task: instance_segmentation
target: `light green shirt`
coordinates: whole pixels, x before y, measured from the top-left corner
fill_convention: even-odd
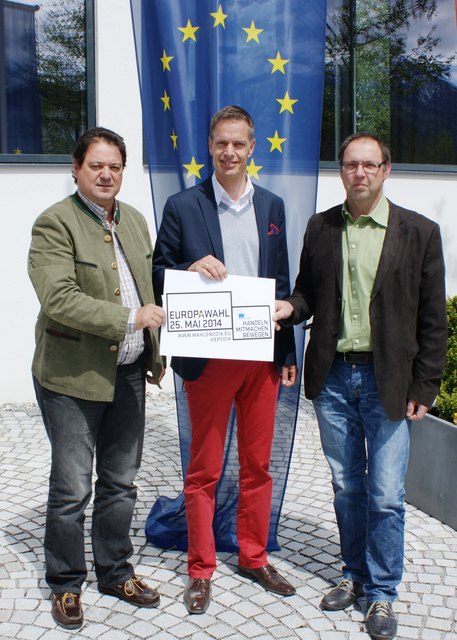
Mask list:
[[[348,213],[346,201],[341,209],[344,220],[342,239],[342,250],[343,262],[342,301],[340,334],[337,346],[338,352],[355,351],[372,351],[371,329],[369,315],[369,309],[371,293],[378,266],[387,227],[389,214],[389,203],[383,195],[375,208],[369,216],[362,215],[356,220]]]

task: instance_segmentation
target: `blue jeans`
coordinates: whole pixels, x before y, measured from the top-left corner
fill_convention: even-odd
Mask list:
[[[369,603],[376,600],[393,601],[397,598],[396,587],[401,580],[403,569],[404,539],[404,480],[408,464],[410,424],[409,420],[391,421],[385,414],[378,395],[373,365],[350,365],[337,358],[333,364],[322,392],[313,402],[319,424],[322,447],[331,470],[334,493],[334,505],[339,530],[344,576],[363,583],[366,597]]]
[[[52,455],[46,521],[45,540],[46,580],[52,591],[60,593],[68,591],[79,593],[87,574],[84,552],[84,513],[92,494],[92,477],[94,453],[96,458],[96,477],[92,524],[92,544],[97,578],[100,584],[111,586],[128,580],[135,572],[128,561],[133,551],[129,534],[137,492],[134,480],[140,465],[143,445],[145,420],[145,380],[140,358],[134,364],[118,366],[114,398],[112,402],[89,401],[49,391],[34,380],[36,394],[51,447]]]

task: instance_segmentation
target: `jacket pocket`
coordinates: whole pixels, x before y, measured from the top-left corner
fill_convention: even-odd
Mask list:
[[[44,331],[49,335],[56,337],[74,341],[80,342],[81,338],[78,336],[68,334],[58,330],[47,327]]]

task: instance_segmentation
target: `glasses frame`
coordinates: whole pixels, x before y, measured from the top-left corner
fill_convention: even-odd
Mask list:
[[[341,161],[340,164],[341,169],[347,173],[355,173],[358,169],[361,164],[364,172],[370,174],[376,174],[379,170],[381,166],[382,166],[388,163],[385,160],[379,163],[371,161]],[[376,166],[376,169],[372,170],[367,170],[366,166],[367,164]],[[357,165],[353,168],[349,168],[348,165]]]

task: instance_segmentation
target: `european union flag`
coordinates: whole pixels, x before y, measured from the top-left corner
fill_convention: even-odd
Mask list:
[[[145,138],[157,227],[167,197],[211,175],[212,163],[208,148],[208,133],[211,116],[224,105],[236,104],[247,110],[254,118],[256,145],[248,169],[251,179],[281,196],[285,202],[291,279],[295,280],[304,231],[309,217],[315,210],[319,155],[326,16],[326,0],[214,0],[131,0],[142,101]],[[275,481],[268,549],[279,549],[276,536],[292,450],[300,387],[298,382],[295,388],[280,390],[270,471]],[[237,550],[235,519],[238,475],[234,414],[227,436],[224,470],[218,488],[214,527],[217,550]],[[146,526],[147,539],[157,546],[187,548],[187,539],[183,495],[173,499],[161,497],[152,508]],[[183,476],[187,468],[189,439],[187,405],[181,379],[175,378]],[[305,332],[300,329],[295,333],[300,369]]]

